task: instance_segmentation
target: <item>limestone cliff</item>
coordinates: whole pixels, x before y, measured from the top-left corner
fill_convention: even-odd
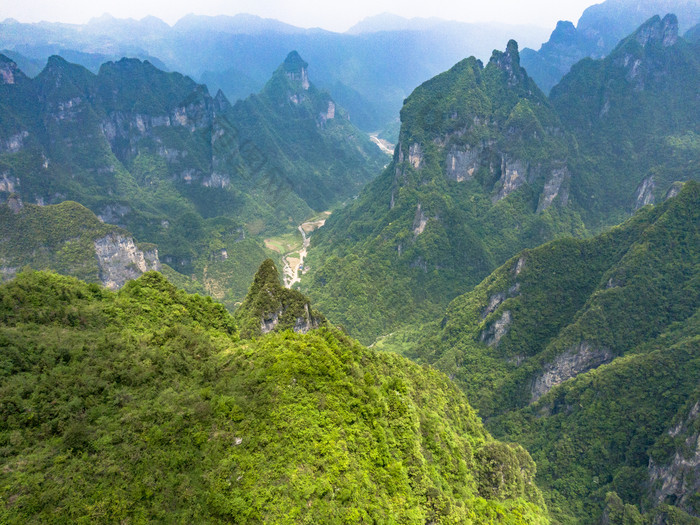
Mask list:
[[[649,474],[649,496],[654,506],[664,503],[674,504],[690,514],[700,517],[700,510],[693,501],[697,501],[697,497],[700,490],[700,401],[695,401],[677,423],[667,431],[667,436],[674,440],[676,446],[670,456],[664,461],[656,461],[650,459],[648,470]]]
[[[94,241],[95,253],[98,262],[100,279],[104,286],[111,289],[117,289],[124,285],[127,280],[134,279],[148,271],[155,270],[160,270],[160,262],[158,258],[158,251],[156,247],[151,245],[142,249],[134,241],[132,237],[119,233],[114,232]]]

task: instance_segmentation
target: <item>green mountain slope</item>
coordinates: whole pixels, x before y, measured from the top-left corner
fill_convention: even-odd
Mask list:
[[[698,178],[700,108],[695,93],[700,82],[700,48],[678,37],[678,22],[672,14],[663,19],[652,18],[624,41],[604,61],[583,60],[553,91],[548,101],[518,64],[517,45],[510,43],[505,53],[496,52],[486,67],[470,58],[415,90],[403,107],[400,140],[393,163],[349,208],[333,215],[315,238],[310,260],[311,275],[302,283],[329,317],[366,342],[415,321],[437,316],[450,299],[467,290],[518,251],[564,235],[585,236],[626,219],[635,209],[677,193],[677,182]]]
[[[4,468],[0,471],[1,517],[2,522],[175,521],[221,523],[340,523],[372,521],[414,523],[548,523],[540,493],[532,482],[536,467],[523,448],[492,440],[463,396],[444,376],[395,356],[370,351],[327,327],[302,335],[288,331],[239,342],[233,318],[211,300],[179,291],[152,271],[115,293],[56,274],[20,273],[15,280],[0,287],[0,439]]]
[[[574,133],[582,154],[572,191],[585,209],[587,222],[610,221],[611,210],[625,213],[664,197],[672,182],[695,177],[699,169],[700,102],[694,94],[700,81],[700,48],[678,37],[678,21],[673,14],[662,19],[654,16],[623,41],[603,60],[583,60],[552,90],[551,100],[566,127]]]
[[[147,271],[161,269],[155,245],[136,244],[129,233],[117,227],[100,222],[91,211],[75,202],[67,201],[57,205],[39,206],[31,204],[25,205],[14,194],[7,203],[0,204],[0,275],[3,280],[11,278],[25,265],[37,269],[49,269],[112,288],[120,287],[129,279],[135,278]]]
[[[437,312],[455,295],[472,287],[490,271],[520,249],[563,234],[580,234],[583,228],[576,212],[567,207],[570,179],[567,163],[570,145],[556,114],[537,87],[519,65],[517,44],[511,40],[505,52],[496,52],[485,67],[472,56],[416,89],[403,107],[400,140],[392,164],[347,209],[334,213],[317,235],[309,262],[314,271],[308,285],[310,294],[329,318],[345,326],[366,342],[428,312]]]
[[[673,454],[695,455],[694,440],[683,441],[673,428],[682,411],[687,419],[685,438],[693,436],[694,417],[685,402],[696,403],[700,361],[700,309],[700,183],[687,182],[678,196],[654,207],[646,207],[622,225],[592,239],[555,241],[523,252],[493,273],[471,292],[452,301],[442,321],[387,338],[381,346],[431,364],[454,378],[487,421],[487,426],[499,437],[523,442],[533,454],[550,507],[562,523],[588,523],[598,519],[608,492],[616,492],[626,503],[653,510],[661,504],[678,502],[684,512],[696,513],[693,484],[666,484],[665,479],[695,479],[698,465],[680,468]]]
[[[261,92],[235,104],[231,113],[238,130],[239,147],[243,156],[246,145],[253,146],[262,154],[270,158],[276,169],[267,176],[277,175],[281,180],[274,180],[260,192],[263,199],[265,192],[274,192],[282,200],[287,192],[297,193],[312,210],[322,211],[345,199],[355,196],[366,182],[375,177],[386,162],[386,157],[370,140],[366,135],[353,126],[342,108],[338,107],[328,94],[320,91],[308,79],[308,64],[293,50],[276,71]]]

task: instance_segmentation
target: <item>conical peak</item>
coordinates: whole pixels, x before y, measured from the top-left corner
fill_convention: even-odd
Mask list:
[[[490,63],[508,74],[509,84],[513,85],[518,83],[524,76],[520,66],[520,59],[518,47],[518,43],[514,40],[511,39],[507,44],[505,52],[495,50],[491,56]]]
[[[297,51],[293,51],[288,54],[283,64],[283,67],[287,77],[292,80],[301,82],[302,88],[306,90],[309,88],[308,74],[307,71],[308,63],[303,60]]]

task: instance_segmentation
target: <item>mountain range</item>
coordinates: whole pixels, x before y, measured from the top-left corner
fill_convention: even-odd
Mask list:
[[[523,66],[546,94],[556,85],[572,66],[584,58],[604,58],[617,46],[619,42],[650,17],[673,12],[679,20],[681,33],[700,23],[700,3],[694,0],[607,0],[599,4],[593,5],[584,11],[576,26],[570,21],[560,21],[547,42],[543,44],[538,51],[528,48],[523,49],[522,55]]]
[[[141,242],[157,243],[159,259],[178,283],[188,281],[192,275],[212,293],[232,304],[244,296],[250,279],[261,262],[271,254],[263,247],[262,236],[292,230],[307,217],[352,197],[385,162],[385,154],[349,122],[343,109],[309,81],[305,62],[294,51],[277,70],[261,94],[231,105],[222,93],[210,97],[207,88],[180,74],[163,72],[149,63],[130,58],[104,64],[96,75],[55,55],[36,79],[27,78],[11,60],[0,55],[1,92],[0,167],[3,196],[16,195],[19,203],[46,205],[73,199],[90,209],[102,221],[126,229]],[[17,244],[12,244],[4,259],[5,273],[14,274],[22,257],[38,263],[33,250],[16,252]],[[78,234],[69,228],[60,238],[71,239]],[[27,237],[42,236],[40,230],[24,231]]]
[[[520,64],[517,43],[510,41],[505,52],[495,52],[486,67],[471,57],[417,88],[402,107],[400,140],[392,163],[351,205],[333,215],[316,237],[309,261],[313,269],[302,286],[329,317],[366,343],[399,327],[438,312],[456,295],[468,290],[520,249],[563,236],[584,236],[621,221],[639,207],[662,199],[676,182],[698,177],[697,141],[700,107],[692,94],[700,83],[700,48],[678,36],[677,18],[672,15],[650,19],[603,60],[582,60],[546,98]]]
[[[432,38],[465,28],[438,20],[377,16],[340,35],[252,17],[187,17],[172,28],[154,18],[120,21],[105,16],[83,27],[5,22],[14,50],[0,56],[0,274],[0,400],[0,522],[354,523],[683,525],[700,523],[700,60],[697,26],[687,29],[696,2],[665,2],[655,7],[679,6],[679,15],[650,13],[610,44],[606,39],[649,4],[609,0],[584,12],[573,48],[551,46],[539,57],[555,71],[566,54],[596,32],[604,52],[575,62],[545,95],[514,39],[484,62],[473,55],[417,86],[402,104],[395,130],[367,136],[335,96],[312,82],[344,75],[368,91],[345,90],[378,121],[388,121],[362,98],[372,90],[395,101],[402,81],[425,74],[451,45],[444,42],[415,69],[399,60],[380,74],[363,69],[385,55],[358,60],[356,44],[415,57]],[[226,54],[234,46],[258,45],[260,55],[279,55],[255,94],[236,101],[164,66],[180,55],[205,68],[214,49]],[[63,54],[69,41],[80,61],[114,57],[92,70],[57,56],[36,60],[48,38]],[[283,47],[293,40],[325,46],[313,56],[336,57],[314,70],[314,57]],[[261,65],[242,52],[251,73],[218,69],[244,85]],[[123,58],[125,41],[139,58]],[[11,57],[37,69],[30,76]]]

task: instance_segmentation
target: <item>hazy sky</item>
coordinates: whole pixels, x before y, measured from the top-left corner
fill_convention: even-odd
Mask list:
[[[407,17],[434,17],[471,22],[496,21],[515,24],[534,24],[549,28],[561,19],[576,22],[585,8],[601,0],[346,0],[339,2],[312,0],[199,0],[195,2],[190,0],[0,0],[0,19],[14,18],[22,22],[34,22],[42,20],[76,23],[85,23],[91,18],[107,13],[119,18],[133,17],[139,19],[147,15],[157,16],[172,25],[185,14],[192,13],[207,15],[249,13],[280,20],[301,27],[319,27],[335,31],[344,31],[363,18],[385,12],[391,12]]]

